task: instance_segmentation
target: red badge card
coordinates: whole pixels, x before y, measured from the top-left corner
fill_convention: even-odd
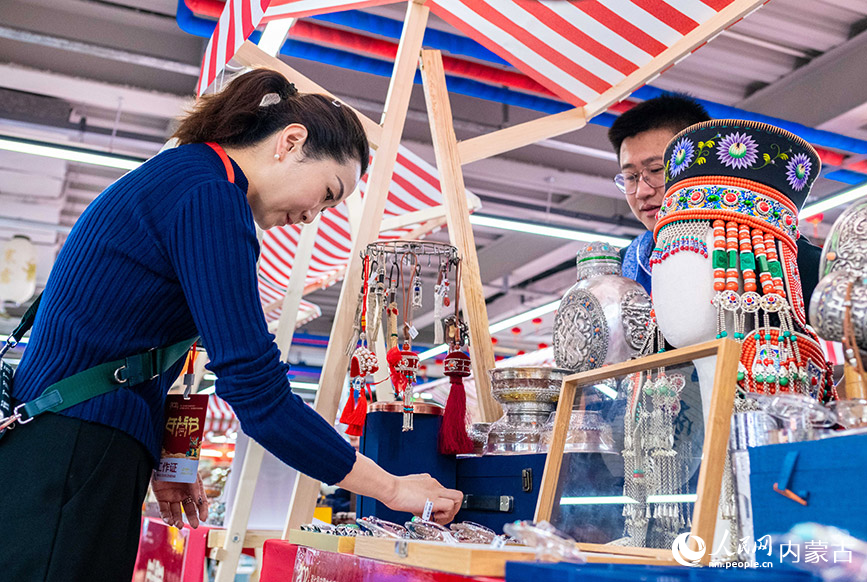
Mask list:
[[[156,480],[192,483],[196,481],[200,450],[204,431],[208,400],[208,394],[195,394],[186,399],[179,395],[168,395],[166,401],[166,420],[160,462],[154,476]]]

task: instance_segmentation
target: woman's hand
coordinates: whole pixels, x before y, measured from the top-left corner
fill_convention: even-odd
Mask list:
[[[197,475],[197,481],[193,483],[185,483],[151,480],[151,486],[158,503],[160,515],[164,522],[177,528],[183,528],[182,508],[191,527],[196,529],[200,522],[207,520],[209,503],[205,494],[201,477]]]
[[[423,514],[425,504],[428,499],[433,503],[433,508],[430,519],[444,525],[451,522],[462,504],[463,496],[460,491],[445,488],[435,479],[428,474],[415,474],[395,478],[396,484],[392,497],[380,500],[391,509],[397,511],[407,511],[419,516]]]
[[[461,492],[443,487],[438,481],[427,474],[419,474],[397,477],[385,471],[364,455],[358,453],[353,468],[339,486],[360,495],[376,498],[393,510],[410,512],[419,516],[423,514],[426,501],[430,500],[434,504],[431,519],[442,524],[450,522],[461,507],[463,496]]]

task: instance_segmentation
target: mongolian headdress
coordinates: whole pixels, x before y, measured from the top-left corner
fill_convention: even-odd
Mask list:
[[[743,344],[738,383],[743,390],[763,393],[792,392],[809,394],[823,401],[832,396],[831,374],[813,331],[808,327],[797,262],[798,214],[822,165],[814,149],[803,139],[768,124],[737,120],[714,120],[693,125],[676,135],[665,150],[666,193],[658,215],[651,266],[678,252],[694,252],[708,258],[712,264],[719,337],[732,337]],[[708,249],[707,232],[713,229],[712,248]]]

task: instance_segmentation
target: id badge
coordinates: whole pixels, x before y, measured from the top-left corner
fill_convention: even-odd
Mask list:
[[[160,462],[154,476],[155,480],[188,483],[194,483],[197,479],[197,471],[209,396],[205,394],[195,394],[186,399],[180,394],[167,395],[166,404],[166,418]]]

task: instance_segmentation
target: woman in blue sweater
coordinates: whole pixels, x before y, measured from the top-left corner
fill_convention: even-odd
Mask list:
[[[63,247],[48,280],[28,345],[16,374],[13,395],[16,402],[31,402],[49,385],[91,367],[199,335],[211,359],[209,367],[217,376],[216,392],[233,406],[245,432],[289,465],[324,482],[379,499],[393,509],[420,514],[427,499],[433,500],[436,520],[451,521],[463,497],[423,474],[396,478],[346,444],[333,427],[293,394],[260,306],[255,268],[259,250],[255,229],[307,222],[351,193],[368,166],[369,151],[363,128],[352,110],[322,95],[300,94],[281,74],[261,69],[238,77],[220,93],[203,98],[175,133],[181,146],[163,152],[109,186],[83,213]],[[182,359],[165,374],[132,387],[118,389],[54,414],[46,413],[8,433],[0,445],[0,578],[11,580],[130,580],[138,539],[141,504],[160,450],[165,394],[184,364]],[[156,483],[155,490],[164,520],[181,526],[181,505],[193,526],[207,516],[207,503],[198,485]]]

